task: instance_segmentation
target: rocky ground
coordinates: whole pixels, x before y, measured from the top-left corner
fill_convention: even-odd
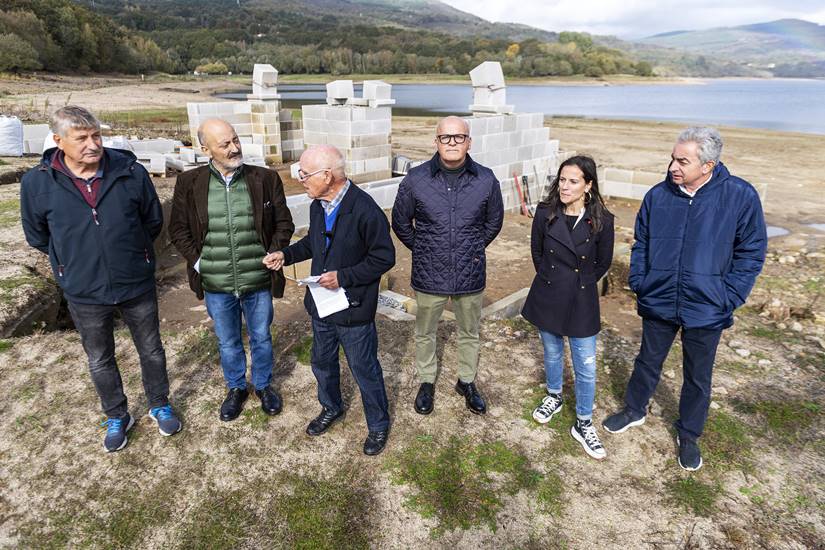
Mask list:
[[[273,328],[277,357],[275,384],[286,400],[281,416],[265,417],[253,396],[238,421],[221,424],[216,413],[224,393],[215,342],[204,312],[185,287],[177,260],[166,251],[161,269],[162,327],[171,381],[171,401],[185,422],[183,433],[163,439],[147,415],[136,355],[125,327],[116,330],[117,354],[136,424],[126,450],[110,455],[102,452],[102,418],[77,334],[69,329],[44,330],[0,340],[0,450],[0,546],[28,548],[74,547],[117,548],[551,548],[825,548],[825,235],[810,224],[822,223],[823,184],[818,163],[825,137],[726,128],[726,162],[735,172],[768,185],[766,210],[769,223],[787,228],[790,234],[770,240],[768,262],[748,303],[737,311],[735,326],[724,333],[715,365],[711,411],[702,445],[706,465],[693,475],[678,469],[672,424],[677,414],[681,377],[679,344],[674,345],[645,425],[618,436],[601,432],[609,456],[599,463],[586,456],[570,435],[574,398],[568,372],[565,411],[544,427],[529,418],[543,391],[541,347],[535,330],[521,319],[483,322],[479,384],[491,407],[486,417],[471,416],[454,390],[456,327],[442,322],[435,413],[425,418],[411,410],[416,388],[411,323],[379,321],[380,352],[394,422],[389,447],[377,459],[360,453],[366,431],[358,391],[350,375],[342,377],[349,415],[326,435],[310,439],[302,430],[319,409],[309,363],[310,327],[300,312],[300,294],[290,289]],[[558,118],[548,123],[565,150],[591,151],[604,166],[655,171],[666,162],[678,125]],[[26,249],[19,225],[19,184],[0,185],[0,323],[6,330],[55,293],[44,258]],[[641,335],[632,295],[624,284],[626,265],[620,257],[611,276],[610,293],[602,300],[604,327],[600,338],[596,423],[619,406]],[[526,287],[531,275],[526,242],[530,221],[514,216],[491,250],[490,298]],[[434,118],[400,118],[394,121],[394,147],[414,157],[429,154]],[[638,202],[611,201],[622,232],[618,242],[627,242]],[[407,292],[408,260],[402,253],[392,279],[395,291]],[[0,177],[33,160],[3,161]],[[168,201],[173,180],[156,180],[160,196]]]

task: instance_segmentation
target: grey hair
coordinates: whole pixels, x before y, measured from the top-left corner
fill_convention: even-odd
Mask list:
[[[53,133],[62,137],[65,137],[70,129],[89,129],[100,130],[101,125],[98,119],[90,112],[82,107],[70,105],[59,109],[52,115],[50,123],[50,128]]]
[[[347,179],[345,167],[346,163],[342,153],[336,149],[332,157],[330,165],[331,171],[336,181]]]
[[[723,145],[723,141],[719,131],[714,128],[708,127],[691,127],[682,131],[677,139],[678,143],[694,142],[698,146],[699,159],[701,163],[711,162],[718,164],[721,154]]]

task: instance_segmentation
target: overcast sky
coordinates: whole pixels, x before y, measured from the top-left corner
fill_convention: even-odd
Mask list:
[[[452,6],[494,22],[517,22],[552,31],[572,30],[604,35],[613,35],[623,38],[638,38],[675,30],[694,30],[765,22],[783,18],[799,18],[825,25],[825,0],[796,0],[792,2],[777,0],[530,0],[441,0]]]

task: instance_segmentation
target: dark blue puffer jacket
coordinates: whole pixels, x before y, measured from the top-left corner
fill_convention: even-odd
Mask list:
[[[638,315],[675,323],[687,328],[725,329],[733,324],[732,312],[745,302],[764,263],[767,244],[766,228],[758,192],[747,182],[731,175],[723,164],[719,163],[715,168],[711,180],[700,188],[692,199],[671,181],[670,175],[646,194],[636,219],[634,243],[631,254],[629,286],[637,294]]]
[[[392,228],[402,243],[412,251],[412,267],[411,286],[417,291],[440,295],[470,294],[482,291],[486,283],[486,262],[485,249],[499,233],[503,220],[503,203],[499,183],[491,170],[474,162],[468,154],[464,171],[454,186],[450,186],[440,169],[438,153],[431,160],[413,168],[401,182],[392,211]]]
[[[132,152],[105,148],[104,175],[97,196],[96,215],[68,176],[52,168],[51,160],[56,148],[45,151],[41,164],[26,173],[21,180],[21,219],[26,239],[30,246],[48,254],[55,278],[68,300],[89,304],[117,304],[141,295],[155,288],[155,259],[153,242],[163,227],[162,209],[153,184],[148,174]]]

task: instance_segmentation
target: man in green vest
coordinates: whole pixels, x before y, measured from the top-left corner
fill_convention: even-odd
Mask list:
[[[222,369],[228,392],[220,410],[220,420],[229,422],[239,416],[249,392],[246,380],[246,357],[242,340],[242,317],[245,321],[252,359],[251,380],[264,412],[270,415],[277,415],[282,407],[281,397],[270,385],[273,366],[273,353],[270,328],[273,318],[273,297],[283,297],[285,281],[282,271],[270,271],[261,263],[265,255],[288,245],[294,229],[280,177],[274,170],[244,164],[240,141],[233,127],[223,120],[209,119],[197,130],[202,152],[210,157],[210,164],[181,174],[176,181],[169,231],[172,243],[187,261],[190,286],[199,299],[204,299],[218,338]]]

